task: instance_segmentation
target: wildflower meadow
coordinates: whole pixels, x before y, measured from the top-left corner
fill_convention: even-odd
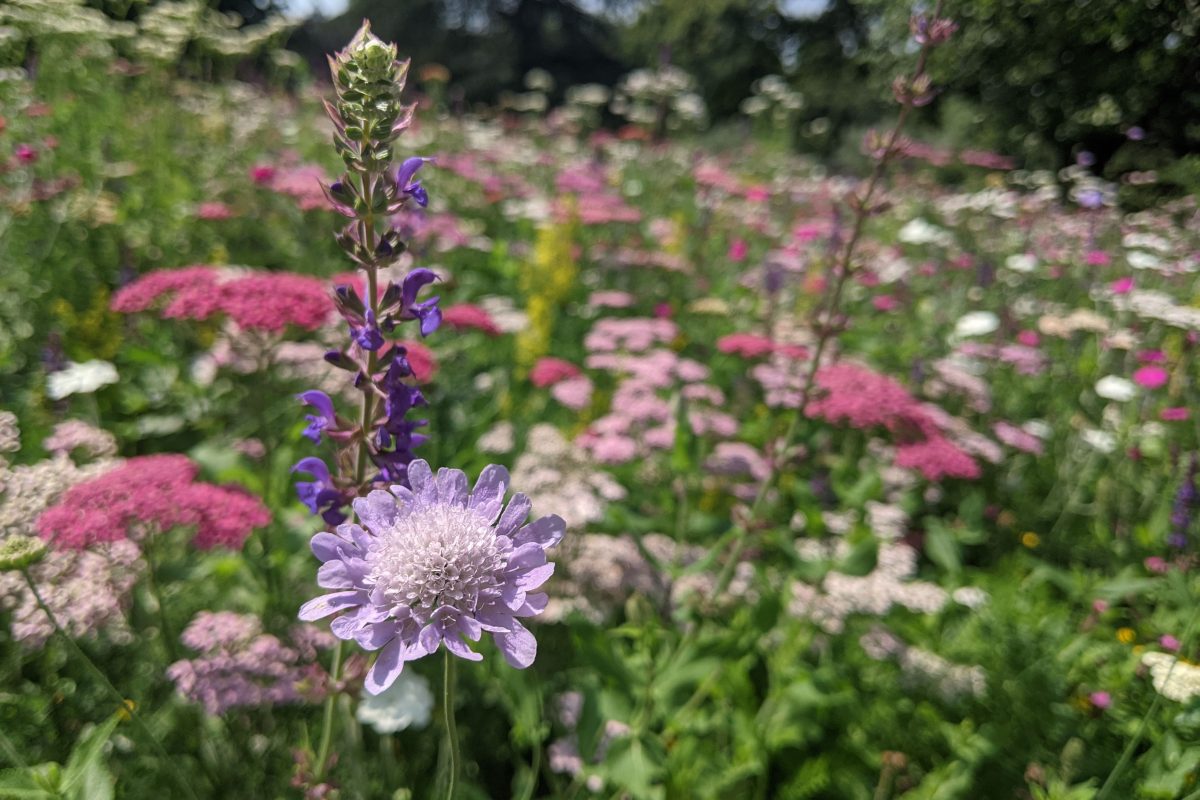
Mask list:
[[[0,799],[158,798],[756,800],[1197,800],[1200,796],[1200,405],[1200,156],[1168,149],[1200,133],[1163,122],[1176,96],[1196,100],[1200,15],[1191,3],[1150,2],[1137,25],[1172,31],[1162,42],[1115,38],[1124,18],[1078,4],[828,2],[867,32],[851,72],[807,75],[815,37],[776,73],[748,65],[689,69],[687,45],[663,46],[686,13],[696,43],[717,17],[663,0],[614,18],[655,55],[607,80],[562,82],[571,62],[466,68],[458,40],[485,23],[446,23],[409,54],[390,17],[310,29],[275,6],[177,0],[0,0]],[[1052,118],[1067,100],[980,92],[999,122],[964,111],[979,52],[1022,36],[1003,22],[1013,9],[1060,16],[1070,34],[1141,60],[1095,109]],[[871,95],[872,124],[840,126],[820,82]],[[590,30],[579,7],[560,1],[561,24],[537,35],[607,65],[569,37]],[[1005,73],[1010,89],[1041,68],[1033,56]],[[1081,75],[1100,66],[1066,60],[1038,75]],[[487,79],[521,84],[483,102]]]

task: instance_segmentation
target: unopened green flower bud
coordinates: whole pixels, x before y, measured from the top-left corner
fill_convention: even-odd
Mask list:
[[[46,544],[42,540],[35,537],[20,535],[13,535],[0,542],[0,572],[23,570],[41,560],[47,550]]]

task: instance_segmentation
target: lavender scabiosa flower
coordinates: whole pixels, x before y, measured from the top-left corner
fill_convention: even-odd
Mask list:
[[[466,475],[457,469],[440,469],[435,477],[426,461],[416,459],[407,467],[411,488],[393,486],[390,493],[378,490],[354,501],[354,509],[362,523],[339,526],[336,533],[321,532],[312,539],[312,551],[323,563],[318,574],[318,584],[335,592],[312,599],[301,608],[300,619],[311,621],[337,614],[330,628],[336,636],[380,653],[364,682],[368,692],[376,695],[388,688],[402,672],[405,663],[432,654],[441,647],[461,658],[474,661],[483,659],[466,642],[480,640],[483,633],[490,633],[510,666],[528,668],[536,656],[536,640],[519,620],[539,614],[547,605],[547,595],[536,591],[555,570],[544,552],[561,540],[566,523],[555,514],[524,524],[532,504],[519,492],[504,506],[510,477],[502,466],[486,467],[470,492]]]

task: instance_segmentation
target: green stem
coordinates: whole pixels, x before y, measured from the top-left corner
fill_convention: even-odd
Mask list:
[[[454,800],[456,791],[459,766],[459,744],[455,720],[454,707],[454,693],[455,671],[453,658],[448,649],[444,651],[443,690],[443,705],[448,761],[445,800]]]
[[[324,703],[321,738],[318,747],[314,775],[316,781],[320,783],[327,771],[327,762],[331,745],[338,691],[331,689]],[[361,486],[366,476],[368,461],[368,436],[375,409],[375,397],[371,391],[365,391],[363,397],[360,432],[354,478],[356,487]],[[377,267],[372,264],[366,268],[368,289],[367,307],[377,312],[379,303]],[[368,212],[360,223],[360,235],[369,252],[373,252],[375,247],[375,222],[372,214]],[[341,677],[343,662],[343,643],[340,639],[336,645],[330,675],[330,685],[335,687]],[[362,191],[365,205],[368,209],[372,207],[372,174],[362,176]],[[368,377],[374,373],[378,364],[375,351],[369,351],[367,358]]]
[[[324,775],[331,745],[336,700],[337,692],[331,687],[324,704],[321,736],[317,750],[315,772],[318,781]],[[335,645],[332,666],[330,675],[331,683],[339,680],[342,666],[344,642],[339,639]]]
[[[169,663],[174,663],[177,659],[177,652],[175,648],[175,638],[173,630],[168,622],[165,603],[157,576],[158,564],[157,554],[158,544],[147,540],[145,552],[147,563],[147,577],[148,587],[155,602],[159,624],[159,636],[162,642]]]
[[[124,710],[158,755],[164,765],[173,764],[174,760],[164,750],[157,737],[148,727],[134,708],[134,704],[126,699],[100,668],[62,628],[54,614],[43,599],[27,569],[22,569],[21,573],[37,605],[49,620],[56,634],[66,643],[68,647],[94,674],[116,703],[118,708]],[[171,768],[170,774],[186,796],[192,800],[198,799],[191,786],[183,777],[179,769]]]
[[[1096,796],[1095,800],[1105,800],[1115,787],[1117,780],[1132,760],[1134,752],[1140,743],[1145,733],[1151,719],[1161,704],[1163,697],[1161,693],[1156,692],[1155,698],[1142,718],[1134,735],[1124,750],[1119,760]],[[1197,605],[1190,618],[1182,638],[1178,652],[1182,653],[1187,652],[1191,644],[1192,634],[1200,612],[1200,604]],[[1163,682],[1169,681],[1171,674],[1179,662],[1178,657],[1171,663]]]

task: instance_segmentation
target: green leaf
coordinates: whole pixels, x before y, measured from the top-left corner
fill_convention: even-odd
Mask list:
[[[120,717],[115,713],[106,722],[91,729],[78,740],[66,764],[62,787],[62,793],[88,799],[97,796],[89,792],[81,795],[77,791],[86,784],[93,783],[97,779],[96,772],[98,768],[103,771],[102,760],[104,753],[104,747],[120,722]]]
[[[961,559],[960,546],[950,529],[939,520],[932,518],[926,518],[925,552],[934,563],[953,574],[957,574],[961,569]]]

